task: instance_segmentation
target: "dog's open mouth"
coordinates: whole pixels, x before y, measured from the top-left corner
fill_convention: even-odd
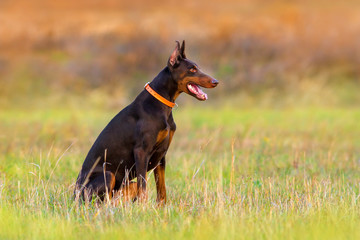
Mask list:
[[[207,98],[208,98],[206,93],[204,93],[200,87],[200,86],[197,85],[193,83],[188,83],[187,86],[187,88],[190,92],[191,93],[198,99],[201,100],[207,100]]]

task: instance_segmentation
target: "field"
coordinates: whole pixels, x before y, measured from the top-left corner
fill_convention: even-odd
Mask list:
[[[123,238],[131,237],[167,239],[197,238],[204,239],[356,239],[360,237],[359,184],[360,111],[356,109],[337,109],[301,108],[277,110],[272,109],[208,108],[196,103],[196,107],[184,106],[174,112],[178,127],[178,131],[168,154],[168,163],[166,172],[169,203],[163,208],[157,208],[155,201],[155,188],[152,174],[149,175],[149,202],[143,205],[125,203],[117,207],[106,204],[101,207],[78,205],[72,201],[72,187],[85,154],[99,131],[115,113],[100,108],[72,109],[54,109],[10,110],[1,113],[2,152],[1,161],[1,184],[0,239],[30,238],[34,239]]]
[[[359,1],[330,2],[322,1],[266,1],[230,0],[209,2],[204,0],[175,2],[145,1],[103,0],[54,1],[34,0],[1,0],[0,6],[0,239],[225,239],[360,239],[360,88]],[[107,202],[100,206],[80,204],[72,200],[74,183],[86,154],[100,132],[116,113],[132,101],[148,82],[164,67],[177,39],[187,42],[187,56],[220,81],[219,87],[206,91],[210,99],[202,103],[184,94],[177,99],[179,107],[172,112],[178,128],[167,155],[166,180],[168,203],[163,207],[157,207],[153,172],[148,173],[148,202],[143,204],[122,202],[118,207]]]

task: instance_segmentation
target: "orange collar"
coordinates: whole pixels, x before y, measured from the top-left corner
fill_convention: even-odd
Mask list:
[[[155,91],[149,86],[149,81],[147,84],[146,82],[145,88],[151,95],[164,104],[171,108],[173,108],[176,104],[166,99],[159,94]]]

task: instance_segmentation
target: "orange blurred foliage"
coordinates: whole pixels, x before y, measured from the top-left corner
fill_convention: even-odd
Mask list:
[[[307,74],[339,71],[358,80],[360,75],[360,15],[358,11],[360,5],[358,1],[268,1],[264,0],[182,1],[167,1],[81,0],[76,1],[14,0],[1,0],[0,5],[0,78],[5,89],[20,85],[13,82],[22,81],[24,73],[30,79],[40,79],[50,88],[73,88],[84,89],[107,85],[114,85],[130,79],[135,80],[133,84],[143,84],[143,78],[149,78],[155,74],[164,66],[175,40],[186,39],[188,48],[188,56],[214,72],[216,76],[227,82],[226,87],[231,90],[257,83],[279,87],[288,81],[290,76],[298,80]]]

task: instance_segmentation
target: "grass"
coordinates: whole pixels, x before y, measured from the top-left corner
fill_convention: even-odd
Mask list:
[[[149,174],[149,202],[143,205],[126,203],[116,207],[106,204],[96,207],[75,204],[72,200],[72,187],[85,155],[98,133],[116,112],[99,107],[91,108],[15,108],[0,112],[0,152],[0,239],[106,239],[110,238],[121,239],[138,237],[142,239],[182,239],[186,238],[213,239],[358,239],[360,235],[359,181],[360,137],[360,110],[351,108],[323,108],[301,107],[281,109],[264,108],[206,107],[202,104],[191,106],[182,106],[174,112],[178,128],[168,154],[166,177],[169,204],[159,209],[155,202],[156,193],[152,173]]]

